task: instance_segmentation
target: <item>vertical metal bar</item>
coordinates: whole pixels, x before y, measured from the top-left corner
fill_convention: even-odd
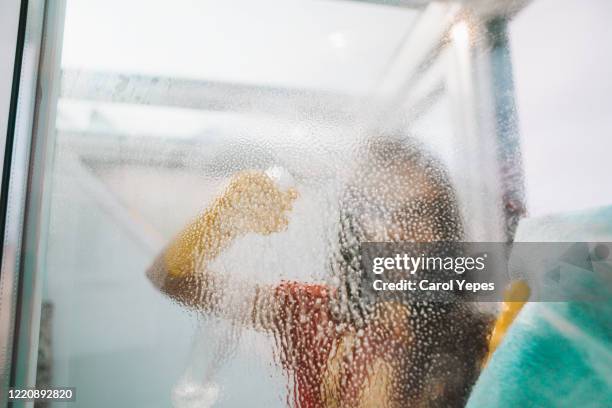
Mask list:
[[[21,0],[4,0],[0,2],[0,157],[4,156],[4,145],[7,132],[11,102],[11,96],[13,88],[13,80],[15,69],[17,42],[19,29]]]
[[[454,57],[449,83],[449,92],[455,108],[455,121],[462,149],[469,157],[465,157],[466,166],[462,171],[467,177],[465,202],[470,210],[471,218],[484,220],[487,225],[469,225],[472,239],[479,241],[513,241],[518,222],[525,213],[524,184],[514,91],[511,59],[507,34],[508,17],[504,15],[484,15],[478,10],[469,10],[464,20],[458,22],[451,32],[451,41]],[[490,197],[497,197],[496,202],[491,202]],[[465,46],[463,42],[470,43],[469,49]],[[495,226],[500,220],[503,225]]]
[[[450,31],[448,60],[447,88],[452,108],[455,147],[459,155],[454,164],[455,181],[465,223],[466,240],[478,242],[497,242],[505,240],[504,228],[499,224],[503,216],[501,208],[501,193],[498,172],[497,146],[494,127],[495,115],[492,108],[491,91],[491,73],[488,61],[487,47],[475,39],[480,37],[480,24],[476,16],[465,15],[470,17],[458,20]]]
[[[2,3],[2,10],[7,13],[2,18],[17,18],[17,23],[12,25],[17,27],[16,35],[5,38],[15,38],[15,43],[3,45],[3,51],[2,56],[14,58],[10,63],[10,77],[6,71],[7,77],[11,78],[9,83],[3,84],[3,103],[8,96],[8,106],[6,111],[3,110],[0,114],[6,115],[6,121],[2,120],[4,134],[2,154],[3,159],[0,192],[0,241],[2,245],[2,252],[0,256],[0,265],[15,257],[15,251],[7,241],[5,235],[7,212],[9,170],[11,159],[17,107],[17,101],[23,54],[27,17],[27,0]],[[0,272],[0,405],[7,405],[6,395],[9,383],[11,364],[11,357],[15,301],[15,293],[17,282],[14,272],[1,267]],[[8,21],[4,29],[9,29]],[[14,49],[10,50],[4,50],[5,47]],[[3,66],[4,70],[8,71],[7,67]]]
[[[12,363],[15,329],[21,323],[15,319],[18,305],[17,298],[20,291],[20,264],[26,192],[28,177],[30,149],[32,135],[38,66],[43,20],[44,0],[22,1],[14,75],[12,96],[4,159],[0,200],[0,213],[2,236],[2,253],[0,278],[0,404],[6,404],[7,392],[13,367]]]
[[[494,101],[496,133],[498,145],[498,157],[500,165],[500,174],[502,193],[502,202],[506,225],[506,237],[508,242],[513,241],[515,232],[519,221],[526,213],[524,179],[514,91],[512,64],[507,33],[508,21],[507,17],[497,17],[488,21],[486,28],[490,50],[490,59],[493,103]]]
[[[18,313],[15,318],[20,322],[14,343],[13,368],[13,377],[11,382],[16,388],[34,387],[36,383],[39,332],[41,320],[42,291],[46,257],[46,245],[51,182],[51,167],[53,162],[55,143],[55,121],[61,74],[60,70],[65,4],[65,0],[56,0],[46,3],[37,92],[30,160],[29,181],[26,200],[21,273],[21,290],[18,300]]]

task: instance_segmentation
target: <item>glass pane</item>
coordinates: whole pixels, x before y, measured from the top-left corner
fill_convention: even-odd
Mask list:
[[[608,158],[611,147],[609,135],[612,131],[612,118],[609,114],[609,108],[612,103],[612,79],[608,74],[612,68],[612,59],[606,49],[600,51],[583,46],[592,38],[602,38],[612,36],[612,28],[606,23],[612,14],[610,4],[601,0],[593,2],[586,9],[575,2],[566,0],[559,2],[543,0],[526,9],[509,25],[514,59],[516,89],[520,122],[530,215],[536,217],[586,211],[609,206],[612,198],[607,174],[612,171],[612,163]],[[554,47],[542,48],[542,44],[554,42]],[[594,239],[586,235],[583,240]]]
[[[470,69],[471,30],[464,24],[449,30],[462,9],[453,3],[411,8],[345,1],[187,1],[137,3],[93,0],[67,2],[50,203],[38,384],[75,386],[80,406],[219,406],[448,406],[464,402],[486,351],[486,315],[465,302],[445,309],[372,299],[363,293],[363,275],[357,254],[361,241],[458,241],[464,239],[505,239],[495,146],[481,138],[488,120],[467,102],[479,83],[466,82],[461,70]]]

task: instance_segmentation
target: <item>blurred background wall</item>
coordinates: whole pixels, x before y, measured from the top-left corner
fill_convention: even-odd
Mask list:
[[[510,34],[525,172],[528,210],[531,216],[582,209],[612,204],[612,183],[609,178],[612,173],[612,54],[608,43],[612,36],[612,2],[605,0],[535,0],[518,15],[510,26]]]

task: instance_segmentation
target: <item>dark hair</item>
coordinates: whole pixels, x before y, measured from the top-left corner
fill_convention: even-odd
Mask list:
[[[455,193],[447,173],[442,164],[411,138],[398,141],[374,141],[368,145],[363,156],[362,168],[355,182],[349,184],[341,197],[338,243],[331,260],[331,269],[340,282],[331,307],[334,318],[358,327],[363,327],[379,303],[389,300],[368,289],[372,287],[372,278],[362,269],[360,244],[369,238],[363,224],[364,217],[363,210],[388,215],[393,212],[407,215],[398,222],[410,235],[420,228],[426,228],[430,241],[455,242],[458,246],[463,237],[463,229]],[[400,385],[397,397],[404,404],[414,404],[432,407],[464,407],[487,350],[487,338],[491,321],[464,299],[438,303],[412,299],[400,293],[401,299],[392,299],[406,306],[412,344],[405,348],[402,355],[404,367],[409,367],[409,372],[402,372],[396,379]],[[373,187],[363,178],[370,177],[376,178],[377,174],[395,186],[405,189],[406,196],[389,203],[377,196],[377,191],[363,192]],[[410,189],[421,189],[420,194],[429,195],[429,200],[419,201],[419,194],[410,195]],[[384,193],[386,186],[376,186]]]
[[[363,223],[365,218],[378,214],[389,217],[392,213],[401,216],[397,223],[407,235],[413,236],[426,229],[431,241],[450,242],[460,242],[463,238],[463,229],[455,193],[448,174],[441,162],[432,155],[419,143],[412,138],[373,139],[365,147],[360,159],[360,167],[356,175],[345,188],[341,196],[339,207],[340,215],[337,246],[331,256],[331,268],[333,275],[340,280],[334,313],[341,320],[348,320],[360,326],[376,301],[376,294],[370,290],[372,276],[364,272],[361,261],[361,243],[368,241],[368,235]],[[384,191],[394,187],[399,188],[404,191],[427,189],[431,198],[427,200],[408,195],[391,204],[385,200]],[[372,180],[384,179],[382,183],[388,186],[372,186]],[[377,188],[383,191],[381,195],[374,191],[364,192]],[[390,238],[389,242],[398,242]]]

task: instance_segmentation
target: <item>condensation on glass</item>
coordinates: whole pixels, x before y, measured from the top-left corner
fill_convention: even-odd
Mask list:
[[[462,404],[484,358],[487,317],[468,302],[438,306],[400,298],[380,300],[364,289],[368,283],[358,264],[360,241],[507,240],[507,198],[520,197],[520,188],[507,185],[518,177],[499,163],[514,156],[499,154],[497,112],[489,111],[496,84],[489,81],[491,48],[486,20],[452,2],[397,7],[353,1],[193,1],[132,3],[94,0],[66,3],[48,234],[39,364],[39,384],[76,386],[81,406],[316,406],[452,406]]]

